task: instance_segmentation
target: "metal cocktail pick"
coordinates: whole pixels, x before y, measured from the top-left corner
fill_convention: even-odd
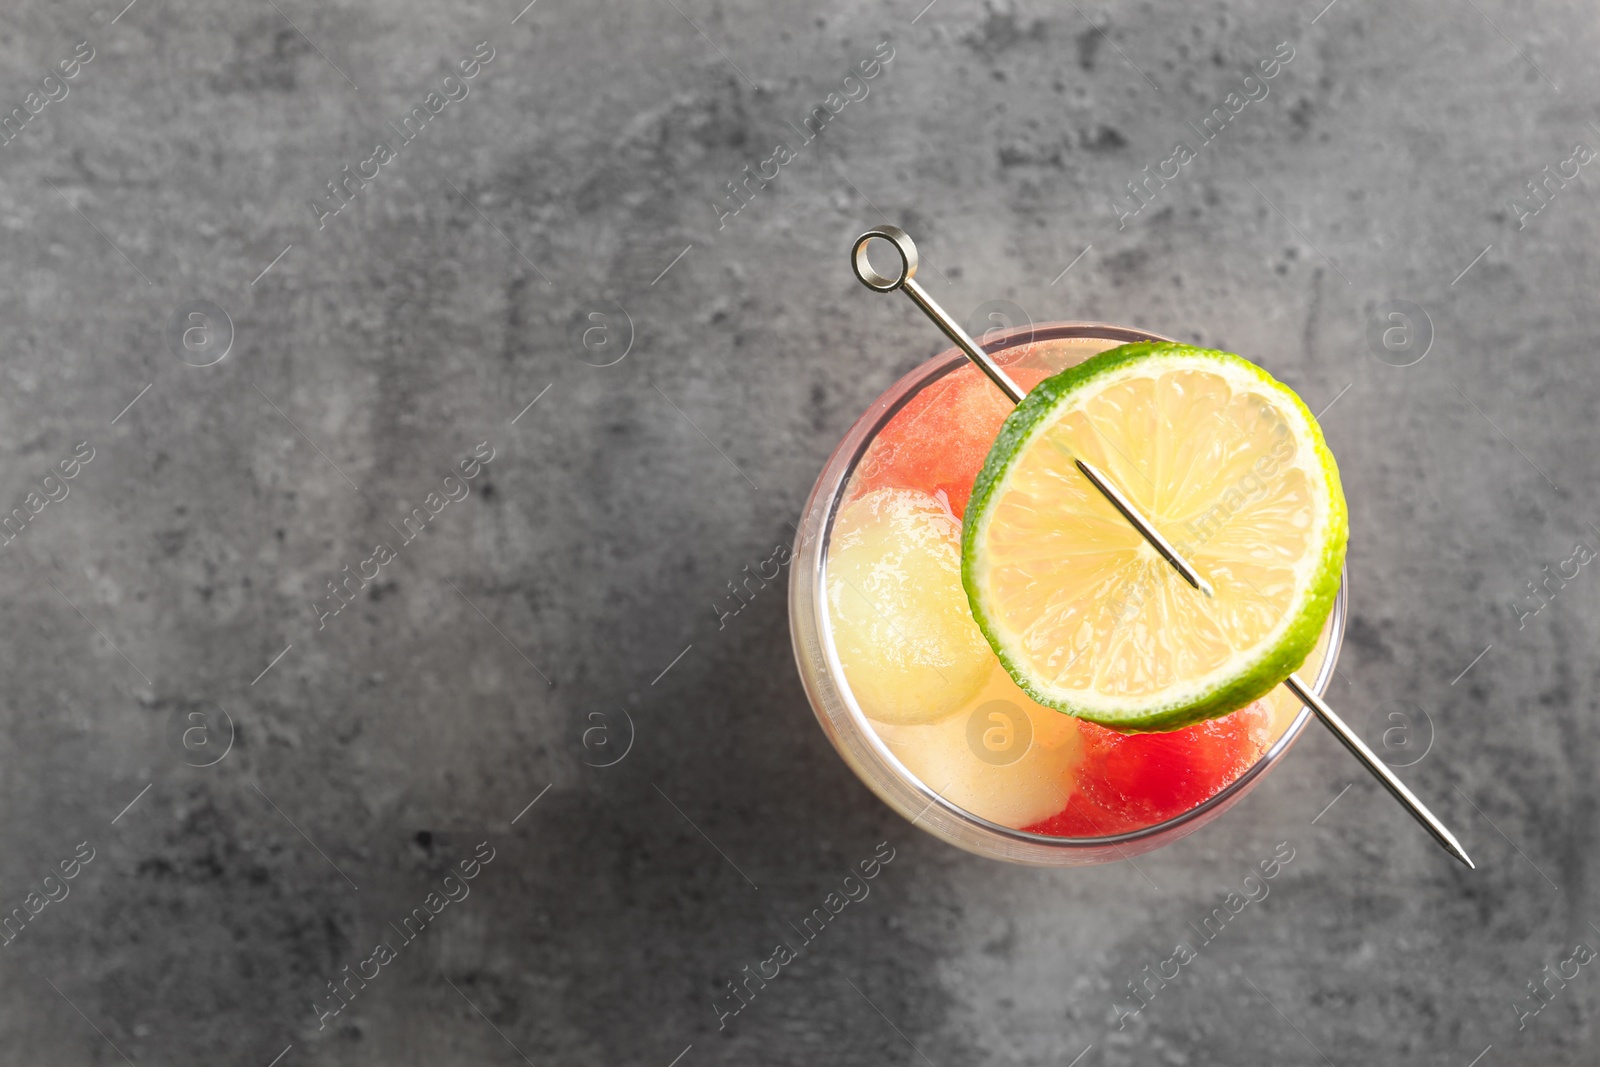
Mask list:
[[[864,232],[855,242],[851,259],[855,274],[864,285],[877,292],[891,292],[900,288],[1012,401],[1019,404],[1026,394],[1016,383],[914,279],[918,264],[916,248],[908,235],[898,227],[887,225]],[[1472,869],[1476,867],[1457,839],[1362,740],[1297,674],[1291,674],[1282,684],[1311,711],[1445,849]],[[1213,595],[1212,587],[1103,472],[1080,458],[1073,460],[1080,471],[1190,585],[1208,597]],[[899,256],[901,269],[894,275],[882,274],[867,259],[867,247],[874,238],[888,242]]]

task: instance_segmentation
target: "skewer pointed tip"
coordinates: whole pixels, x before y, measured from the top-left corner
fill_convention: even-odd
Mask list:
[[[1454,835],[1371,750],[1365,743],[1323,699],[1295,673],[1285,680],[1285,686],[1310,709],[1350,751],[1435,839],[1440,846],[1474,871],[1476,866]]]

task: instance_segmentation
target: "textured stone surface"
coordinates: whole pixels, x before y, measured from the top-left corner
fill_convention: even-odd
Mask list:
[[[1596,548],[1595,210],[1588,168],[1520,228],[1509,200],[1594,138],[1596,16],[1583,5],[1333,3],[1070,4],[653,2],[303,2],[27,2],[0,25],[1,115],[86,39],[95,56],[0,154],[0,492],[10,508],[85,440],[95,457],[0,555],[0,784],[6,814],[0,904],[16,908],[83,841],[95,856],[0,954],[0,1040],[7,1062],[213,1064],[338,1064],[879,1064],[1468,1064],[1583,1061],[1591,1055],[1600,976],[1586,966],[1518,1031],[1528,981],[1600,937],[1592,871],[1598,580],[1587,566],[1534,616],[1527,587],[1585,543]],[[1034,317],[1123,321],[1251,355],[1321,408],[1351,497],[1353,614],[1334,698],[1376,737],[1399,699],[1427,712],[1434,743],[1407,775],[1481,861],[1475,874],[1446,859],[1322,732],[1309,733],[1263,786],[1212,828],[1132,864],[1063,872],[1015,869],[960,854],[907,826],[856,782],[815,726],[795,676],[778,585],[718,629],[723,586],[784,541],[825,455],[872,396],[941,346],[905,301],[866,294],[845,269],[849,238],[886,215],[915,233],[931,291],[958,315],[1007,299]],[[885,840],[897,851],[872,891],[721,1031],[712,1000]],[[495,459],[350,605],[320,629],[313,604],[344,566],[355,570],[482,440]],[[495,859],[344,1011],[319,1029],[316,1003],[484,840]],[[1295,850],[1281,876],[1119,1031],[1116,1005],[1282,841]],[[1120,230],[1124,183],[1159,165],[1284,41],[1294,58]],[[225,309],[235,338],[221,363],[188,367],[168,345],[168,320],[196,299]],[[1420,364],[1391,367],[1368,344],[1374,309],[1394,299],[1425,308],[1434,337]],[[483,40],[494,58],[408,145],[396,126]],[[807,145],[795,126],[886,40],[894,59]],[[383,139],[396,154],[321,230],[312,202]],[[724,189],[782,141],[796,157],[735,216]]]

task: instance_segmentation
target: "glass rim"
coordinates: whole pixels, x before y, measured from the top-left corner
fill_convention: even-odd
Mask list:
[[[827,607],[827,552],[846,488],[869,447],[889,422],[921,391],[970,361],[960,350],[951,347],[915,367],[890,385],[852,426],[826,462],[802,515],[808,523],[824,489],[828,495],[815,546],[796,545],[796,557],[816,556],[805,577],[797,568],[791,582],[806,581],[819,649],[840,702],[868,748],[926,803],[923,814],[936,807],[959,823],[1026,848],[1070,853],[1091,850],[1112,850],[1160,836],[1181,837],[1185,828],[1228,807],[1283,757],[1314,715],[1304,705],[1283,733],[1235,780],[1192,808],[1152,825],[1101,837],[1065,837],[1028,832],[988,820],[947,799],[907,768],[879,735],[852,693],[838,657]],[[1096,338],[1125,342],[1174,340],[1139,328],[1087,321],[1059,321],[988,332],[978,341],[986,353],[994,354],[1042,340]],[[1345,567],[1328,623],[1330,628],[1328,648],[1311,689],[1320,696],[1325,692],[1336,668],[1346,622],[1348,573]],[[836,748],[840,745],[808,682],[808,697]],[[845,760],[866,782],[853,760]]]

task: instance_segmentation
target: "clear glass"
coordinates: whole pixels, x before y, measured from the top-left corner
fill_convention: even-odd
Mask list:
[[[973,814],[943,798],[909,771],[879,736],[853,697],[834,648],[826,594],[826,563],[833,524],[857,468],[877,434],[920,391],[965,364],[966,356],[953,348],[913,370],[872,403],[838,445],[815,484],[798,527],[791,570],[789,606],[792,641],[802,682],[820,725],[844,760],[874,793],[913,824],[957,847],[994,859],[1039,866],[1072,866],[1108,862],[1144,853],[1192,833],[1240,800],[1286,753],[1312,716],[1303,707],[1280,737],[1240,776],[1205,801],[1166,821],[1124,833],[1094,838],[1053,837],[1006,827]],[[991,355],[1034,342],[1064,339],[1102,339],[1110,345],[1168,338],[1131,328],[1104,324],[1070,322],[1031,326],[984,335],[983,346]],[[1312,687],[1320,694],[1325,692],[1337,663],[1346,617],[1346,594],[1343,583],[1325,630],[1326,652]]]

